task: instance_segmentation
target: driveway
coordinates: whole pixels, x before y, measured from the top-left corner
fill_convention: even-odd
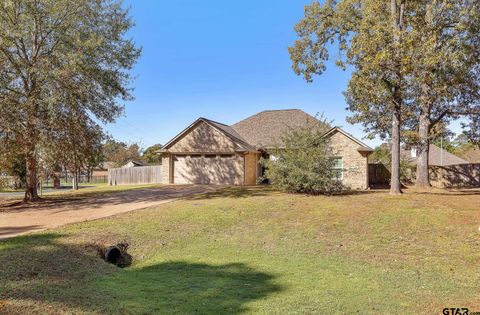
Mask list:
[[[169,202],[194,195],[213,191],[214,187],[202,186],[166,186],[166,187],[142,189],[119,192],[105,193],[104,195],[79,197],[73,196],[53,198],[46,199],[39,204],[29,205],[18,205],[0,206],[0,239],[57,227],[67,224],[103,218],[117,214],[145,208]]]

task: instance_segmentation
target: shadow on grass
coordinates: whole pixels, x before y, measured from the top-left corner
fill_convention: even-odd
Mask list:
[[[37,202],[33,203],[26,203],[16,200],[0,200],[0,212],[14,212],[19,213],[24,211],[37,210],[58,210],[55,212],[89,209],[100,208],[106,206],[123,205],[127,203],[148,202],[162,202],[168,200],[179,198],[184,198],[196,194],[202,194],[206,192],[212,191],[215,187],[205,186],[183,185],[177,186],[169,186],[159,187],[141,188],[124,191],[92,192],[85,195],[71,195],[65,196],[59,195],[45,196]]]
[[[476,188],[452,189],[445,189],[435,188],[437,189],[433,189],[430,191],[413,191],[414,194],[425,195],[432,195],[451,196],[476,196],[474,195],[480,196],[480,188]]]
[[[251,268],[241,263],[233,263],[218,265],[180,261],[169,261],[142,267],[118,268],[100,259],[93,245],[69,244],[63,241],[63,235],[51,234],[28,235],[0,242],[0,301],[6,301],[0,305],[0,313],[22,313],[31,312],[38,313],[47,312],[53,304],[57,313],[70,312],[130,313],[139,314],[160,313],[164,314],[173,313],[187,314],[194,313],[223,313],[236,314],[248,311],[247,303],[264,297],[281,290],[279,286],[273,283],[274,276]],[[32,305],[20,305],[18,301],[31,301]]]
[[[192,195],[184,199],[188,200],[199,200],[219,198],[244,198],[251,197],[266,196],[269,192],[273,192],[275,190],[269,186],[260,185],[258,186],[249,186],[247,187],[237,186],[220,188],[214,191],[202,194]]]

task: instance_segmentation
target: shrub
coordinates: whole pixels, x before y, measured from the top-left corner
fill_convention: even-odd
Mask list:
[[[337,170],[334,169],[335,155],[330,146],[328,139],[324,137],[325,129],[322,124],[310,124],[305,127],[289,129],[282,137],[281,147],[271,150],[269,159],[261,158],[261,163],[265,168],[265,176],[262,180],[267,179],[276,188],[290,192],[313,194],[332,194],[340,192],[346,188],[337,177]]]

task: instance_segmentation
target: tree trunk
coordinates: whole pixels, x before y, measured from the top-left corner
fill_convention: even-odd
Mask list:
[[[37,189],[37,164],[34,145],[32,143],[28,143],[25,154],[26,154],[26,183],[24,201],[26,202],[31,201],[35,201],[39,199]]]
[[[416,181],[416,186],[422,188],[427,188],[431,187],[429,176],[429,130],[430,122],[428,116],[425,112],[420,115],[419,120],[419,133],[418,131],[419,139],[419,143],[417,149],[417,158]]]
[[[76,171],[73,172],[72,184],[72,188],[73,190],[77,190],[79,189],[78,186],[78,178],[79,180],[78,172]]]
[[[390,194],[397,195],[402,193],[401,189],[400,174],[400,122],[401,124],[400,115],[400,109],[397,105],[392,116],[392,143],[391,152],[392,156],[391,171]]]
[[[397,4],[397,0],[391,0],[391,14],[392,30],[396,52],[394,63],[397,69],[397,81],[392,91],[393,102],[392,115],[392,134],[391,161],[392,159],[391,170],[390,194],[396,195],[402,194],[400,178],[400,137],[401,115],[401,108],[403,104],[403,100],[401,90],[402,77],[401,68],[401,55],[400,51],[401,47],[401,39],[400,34],[403,27],[403,17],[405,10],[406,0],[401,0],[399,5]]]

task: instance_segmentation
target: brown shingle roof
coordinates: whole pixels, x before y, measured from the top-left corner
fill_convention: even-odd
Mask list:
[[[472,148],[468,150],[461,155],[463,159],[464,159],[470,162],[471,163],[480,163],[480,149],[476,148]]]
[[[429,151],[429,165],[436,166],[444,166],[460,164],[465,164],[469,163],[469,162],[445,150],[443,150],[434,144],[430,144]],[[412,153],[411,149],[402,148],[401,153],[402,157],[408,161],[411,165],[416,165],[417,161],[417,157],[412,157]]]
[[[314,117],[298,109],[290,109],[286,110],[266,110],[245,119],[231,126],[246,142],[258,148],[272,148],[280,145],[282,135],[290,128],[305,126],[308,123],[318,124],[327,130],[330,126],[326,126]]]

